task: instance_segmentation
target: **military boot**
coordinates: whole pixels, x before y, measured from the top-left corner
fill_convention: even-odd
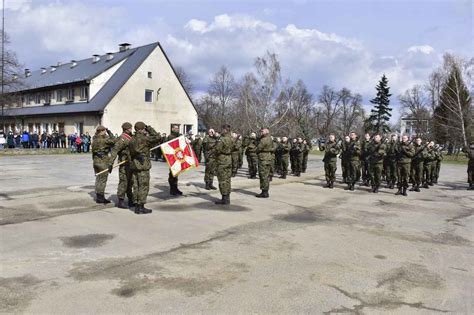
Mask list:
[[[208,183],[207,181],[205,184],[205,189],[207,190],[211,190],[210,185],[209,181]]]
[[[261,193],[256,195],[257,198],[267,198],[269,197],[268,190],[262,190]]]
[[[226,203],[225,195],[222,195],[221,200],[215,201],[214,203],[218,205],[225,205]]]
[[[416,191],[417,187],[417,185],[413,184],[411,189],[408,191]]]
[[[429,187],[428,183],[425,183],[422,187],[426,189],[429,189]]]
[[[376,185],[374,188],[374,192],[373,190],[374,193],[378,193],[379,189],[378,185],[377,187]]]
[[[419,185],[416,185],[414,191],[416,192],[420,192]]]
[[[327,183],[324,187],[323,185],[323,188],[331,188],[331,184],[330,181],[327,181]]]
[[[332,189],[334,188],[334,181],[330,181],[330,185],[329,188]]]
[[[103,194],[97,194],[96,199],[96,203],[103,204],[107,204],[111,202],[110,200],[107,200]]]
[[[403,196],[407,196],[407,189],[408,188],[404,187],[402,193]]]
[[[135,206],[134,213],[137,214],[143,214],[143,205],[137,203]]]
[[[397,193],[396,191],[395,195],[401,195],[404,193],[402,192],[403,188],[401,187],[399,187]]]
[[[135,206],[135,204],[132,199],[129,199],[128,202],[128,207],[131,208]]]
[[[470,183],[468,188],[466,189],[469,190],[474,190],[474,184],[472,183]]]
[[[175,189],[175,191],[178,196],[182,196],[183,195],[182,191],[179,190],[176,184]]]
[[[212,180],[209,184],[209,188],[212,190],[216,190],[218,189],[214,186]]]
[[[225,195],[225,204],[228,205],[230,204],[230,193],[229,195]]]
[[[119,198],[116,207],[124,209],[128,209],[128,207],[125,203],[124,199],[123,198]]]
[[[354,189],[355,185],[355,183],[351,183],[353,184],[350,184],[350,190],[353,191],[354,191],[355,187]]]
[[[145,205],[143,203],[141,206],[141,211],[143,214],[147,214],[152,213],[152,209],[149,209],[143,206]]]

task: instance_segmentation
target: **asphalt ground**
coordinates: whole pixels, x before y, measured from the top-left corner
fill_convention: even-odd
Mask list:
[[[132,211],[96,204],[93,199],[94,179],[91,157],[83,155],[0,157],[0,312],[7,313],[51,314],[145,313],[280,314],[310,313],[397,314],[474,313],[473,240],[474,192],[465,190],[466,166],[443,164],[439,184],[406,197],[394,195],[395,191],[384,188],[377,194],[370,193],[367,187],[357,187],[355,191],[346,191],[341,183],[331,190],[324,188],[322,163],[320,156],[310,156],[309,169],[302,177],[289,176],[286,180],[276,179],[271,183],[270,199],[257,199],[258,181],[247,179],[245,165],[233,181],[232,206],[218,206],[213,203],[221,195],[204,190],[203,167],[184,173],[179,179],[183,197],[169,197],[166,163],[154,162],[151,174],[151,188],[147,206],[154,211],[148,215],[135,215]],[[109,178],[106,192],[114,202],[118,178],[116,170]]]

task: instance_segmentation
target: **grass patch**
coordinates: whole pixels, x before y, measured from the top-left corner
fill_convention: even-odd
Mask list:
[[[461,154],[457,155],[444,155],[444,157],[442,163],[454,164],[458,164],[467,165],[469,160],[468,159],[464,154]]]

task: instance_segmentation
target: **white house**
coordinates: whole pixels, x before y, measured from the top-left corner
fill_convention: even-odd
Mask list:
[[[3,119],[6,130],[38,132],[63,131],[67,134],[88,132],[92,134],[98,125],[103,124],[115,133],[120,133],[122,123],[128,121],[133,124],[137,121],[142,121],[154,127],[157,131],[169,133],[171,124],[179,124],[182,133],[198,129],[198,115],[192,101],[179,80],[165,52],[159,43],[155,42],[141,47],[131,48],[129,44],[120,44],[118,52],[113,52],[102,55],[94,55],[90,58],[63,64],[59,63],[53,66],[34,71],[26,70],[23,78],[19,78],[22,87],[15,95],[13,103],[6,105]]]

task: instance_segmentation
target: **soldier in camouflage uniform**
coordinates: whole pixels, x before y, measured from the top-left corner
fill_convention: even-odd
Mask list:
[[[153,210],[145,208],[146,201],[149,190],[150,172],[151,167],[150,154],[150,149],[155,146],[160,142],[161,138],[160,134],[156,132],[153,128],[140,121],[134,124],[135,132],[129,144],[130,156],[131,159],[130,166],[132,173],[132,187],[133,199],[135,206],[135,214],[144,214],[151,213]]]
[[[436,144],[434,148],[435,158],[434,162],[433,163],[432,176],[432,180],[433,184],[437,184],[438,182],[441,165],[442,159],[443,161],[443,156],[442,147],[439,146],[439,144]]]
[[[238,140],[238,136],[235,132],[231,134],[233,146],[231,155],[232,159],[232,177],[236,177],[239,166],[239,158],[241,146],[241,142],[239,141]]]
[[[170,190],[170,194],[174,196],[180,196],[184,194],[178,189],[178,176],[174,177],[170,169],[168,179]],[[167,137],[166,141],[170,141],[182,135],[179,133],[179,125],[172,125],[171,133]]]
[[[274,165],[274,171],[281,176],[281,163],[282,165],[281,158],[281,149],[280,147],[281,143],[281,139],[280,137],[276,137],[273,142],[274,148],[274,158],[275,156]]]
[[[423,179],[423,167],[425,155],[425,147],[422,143],[422,139],[418,137],[415,139],[414,150],[414,154],[412,160],[411,168],[412,176],[412,188],[409,190],[419,192]]]
[[[274,152],[274,148],[272,139],[269,134],[269,130],[263,127],[260,132],[260,137],[259,142],[257,147],[258,161],[258,167],[261,193],[255,196],[261,198],[269,198],[270,172],[272,166],[273,160],[272,156]]]
[[[368,155],[370,169],[371,181],[372,192],[377,194],[380,187],[381,178],[383,167],[383,163],[386,153],[386,147],[384,143],[382,143],[380,134],[376,134],[372,143],[369,145],[368,149],[369,157]]]
[[[432,142],[429,142],[426,148],[424,159],[424,165],[423,172],[424,170],[423,183],[423,188],[429,188],[429,186],[433,186],[432,179],[432,172],[433,164],[436,158],[435,156],[434,147],[434,142],[430,141]]]
[[[350,160],[349,165],[347,180],[348,180],[348,185],[347,190],[354,191],[355,184],[358,180],[360,175],[360,156],[361,152],[359,140],[358,142],[357,138],[357,134],[354,132],[350,132],[350,138],[351,140],[348,149],[348,155]]]
[[[336,143],[334,134],[329,134],[329,140],[319,146],[320,151],[325,151],[323,160],[324,164],[325,176],[327,184],[324,188],[334,188],[335,175],[337,168],[337,157],[340,152],[340,146]]]
[[[244,140],[245,146],[246,147],[245,152],[247,159],[249,175],[250,180],[251,179],[255,179],[257,174],[258,157],[256,151],[257,145],[256,134],[251,132],[250,137],[246,137]]]
[[[346,184],[349,183],[348,176],[349,176],[350,160],[349,148],[350,146],[350,139],[349,135],[344,137],[344,141],[342,144],[340,157],[341,159],[341,165],[343,181],[341,182]]]
[[[287,137],[283,137],[281,143],[279,147],[279,149],[281,156],[281,163],[280,167],[281,171],[281,177],[279,178],[286,179],[288,172],[288,164],[289,160],[290,144],[288,143],[288,139]]]
[[[366,133],[363,140],[361,142],[361,176],[363,181],[363,185],[365,186],[369,186],[370,176],[368,160],[368,145],[369,147],[371,141],[370,138],[371,138],[369,133]]]
[[[398,178],[397,186],[398,190],[396,195],[400,195],[407,196],[407,189],[409,185],[409,180],[412,157],[415,155],[415,150],[413,146],[409,141],[408,135],[404,135],[401,142],[397,143],[395,147],[396,159],[397,171],[398,175],[397,180]]]
[[[213,129],[209,129],[207,134],[203,141],[203,150],[206,163],[204,180],[206,185],[205,188],[207,190],[215,190],[217,189],[213,184],[214,175],[216,174],[217,165],[216,164],[215,147],[217,143],[217,139],[215,135],[215,131]]]
[[[109,155],[110,149],[114,146],[115,142],[114,136],[111,131],[107,129],[103,126],[98,126],[92,142],[92,148],[93,166],[95,173],[97,173],[108,169],[109,171],[96,176],[95,183],[96,202],[98,203],[107,204],[111,202],[106,199],[104,195],[108,176],[112,169],[110,166],[110,159]]]
[[[129,144],[132,138],[132,130],[133,126],[128,122],[126,122],[121,125],[123,131],[120,137],[116,141],[114,146],[111,152],[110,162],[110,166],[112,166],[114,162],[116,157],[118,156],[118,163],[125,162],[125,163],[119,166],[119,182],[117,192],[118,202],[117,207],[125,209],[135,206],[134,205],[132,190],[132,175],[130,165],[130,161]],[[128,199],[128,208],[124,201],[126,195]]]
[[[296,174],[297,164],[297,157],[299,148],[298,147],[298,140],[295,138],[294,137],[290,146],[290,158],[291,170],[291,174]]]
[[[192,142],[191,143],[193,150],[194,151],[199,163],[201,163],[202,155],[202,141],[203,141],[200,135],[198,134],[196,134]],[[162,150],[158,150],[156,151],[160,151]]]
[[[215,202],[215,204],[227,205],[230,204],[231,183],[232,171],[232,151],[234,146],[233,141],[231,137],[230,130],[230,125],[225,124],[222,128],[222,134],[215,147],[215,153],[217,161],[217,175],[219,183],[219,189],[222,196],[221,200]]]
[[[392,134],[390,142],[386,145],[386,155],[385,159],[386,169],[386,179],[388,184],[388,188],[393,189],[395,185],[397,182],[397,167],[396,162],[398,154],[397,155],[396,148],[398,144],[397,139],[398,138],[396,134]]]
[[[467,172],[468,174],[468,182],[469,186],[466,190],[474,190],[474,143],[471,143],[469,147],[465,146],[462,150],[465,154],[468,159],[469,159],[468,164]]]
[[[295,160],[295,176],[299,177],[300,176],[302,171],[303,155],[303,149],[304,151],[303,139],[299,137],[297,139],[297,143],[295,149],[295,155],[296,153]]]
[[[305,139],[304,139],[302,143],[302,155],[303,153],[301,167],[301,172],[304,173],[306,172],[307,166],[308,156],[311,149],[311,146],[309,142]]]
[[[243,142],[242,135],[238,134],[238,138],[237,140],[239,143],[239,162],[238,167],[239,169],[242,168],[243,164],[243,156],[245,148],[243,144]]]

